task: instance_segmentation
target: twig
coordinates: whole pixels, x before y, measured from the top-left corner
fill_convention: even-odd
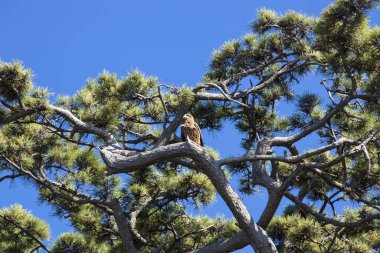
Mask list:
[[[160,86],[158,86],[158,91],[159,95],[158,96],[162,104],[165,114],[165,120],[163,125],[163,129],[165,130],[167,125],[169,121],[169,116],[167,108],[164,100],[163,99],[161,92]]]

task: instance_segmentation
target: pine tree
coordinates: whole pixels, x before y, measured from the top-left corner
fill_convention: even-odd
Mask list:
[[[239,39],[228,41],[213,53],[210,66],[201,83],[194,88],[171,86],[136,70],[123,77],[107,72],[87,81],[87,85],[72,96],[50,97],[48,90],[34,85],[31,72],[19,62],[0,62],[0,181],[11,179],[32,183],[39,193],[40,199],[54,207],[55,215],[68,219],[77,232],[62,234],[49,250],[43,243],[49,236],[48,225],[16,205],[0,211],[0,252],[11,252],[106,252],[232,252],[249,245],[258,253],[275,252],[378,252],[380,247],[380,41],[380,29],[369,25],[368,12],[379,5],[379,0],[337,0],[324,10],[320,17],[314,18],[295,12],[288,12],[282,15],[266,9],[259,10],[257,19],[251,24],[251,32]],[[175,134],[184,114],[189,112],[194,115],[201,129],[219,132],[224,124],[233,124],[240,132],[245,155],[222,158],[210,147],[203,148],[190,141],[184,142]],[[222,217],[194,216],[187,211],[189,204],[200,208],[212,202],[216,194],[220,195],[234,216],[231,220]],[[255,195],[259,186],[269,192],[266,206],[257,222],[250,217],[255,210],[248,210],[238,195]],[[319,94],[298,92],[297,86],[305,75],[316,75],[326,92],[327,102]],[[318,138],[319,148],[301,150],[298,140],[307,141]],[[294,203],[286,208],[281,216],[274,216],[283,198]],[[335,212],[335,205],[345,202],[356,207],[340,213]],[[286,103],[295,113],[283,116],[277,109]],[[231,177],[240,178],[239,192],[230,186]]]

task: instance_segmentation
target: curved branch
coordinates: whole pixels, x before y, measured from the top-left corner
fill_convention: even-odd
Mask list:
[[[23,175],[19,173],[17,174],[7,175],[0,177],[0,182],[1,182],[7,179],[14,179],[18,177],[20,177]]]
[[[191,253],[227,253],[235,251],[245,247],[245,246],[249,245],[249,241],[248,237],[245,232],[241,231],[232,236],[231,238],[225,241],[224,240],[220,240],[206,246],[200,249],[192,251]]]
[[[182,142],[159,147],[143,152],[131,152],[123,150],[117,149],[112,146],[108,146],[102,149],[101,150],[102,157],[109,169],[108,173],[109,175],[113,174],[126,173],[155,164],[156,163],[168,160],[179,157],[184,157],[195,158],[195,153],[194,146],[189,144],[189,142]]]
[[[342,99],[336,107],[319,120],[312,124],[304,128],[303,130],[292,136],[284,137],[274,137],[272,140],[272,145],[275,146],[286,146],[292,144],[306,136],[315,131],[321,127],[340,111],[354,98],[354,95],[352,91],[349,95]]]
[[[79,119],[72,113],[68,110],[58,107],[52,105],[48,105],[45,109],[52,110],[56,113],[61,116],[74,125],[78,129],[86,131],[86,132],[94,134],[100,137],[104,140],[109,144],[116,144],[117,142],[115,137],[107,131],[84,122]]]
[[[272,155],[246,155],[238,157],[233,157],[221,159],[217,161],[219,166],[247,161],[256,161],[260,160],[277,161],[291,164],[295,164],[300,162],[304,159],[320,154],[347,143],[354,144],[358,142],[350,139],[345,138],[341,138],[335,142],[325,146],[296,155],[292,156],[280,157]],[[270,144],[273,140],[269,140],[268,143]]]
[[[85,132],[95,134],[101,138],[109,144],[113,144],[117,143],[115,137],[107,131],[97,127],[91,125],[82,121],[73,114],[73,113],[66,109],[51,105],[40,105],[33,108],[29,108],[25,109],[4,117],[0,118],[0,124],[7,124],[37,113],[45,111],[49,111],[53,112],[62,117],[68,121],[72,124],[78,129],[85,131]]]
[[[43,108],[41,107],[37,107],[35,108],[30,108],[23,110],[17,112],[6,116],[2,116],[0,119],[0,124],[8,124],[17,120],[23,118],[27,116],[33,115],[33,114],[43,110]]]
[[[173,144],[156,148],[142,153],[130,153],[110,147],[101,150],[103,158],[110,168],[109,172],[110,174],[130,172],[139,168],[148,166],[168,159],[184,156],[192,158],[195,163],[208,177],[235,217],[240,227],[246,234],[253,248],[256,252],[265,253],[270,253],[277,252],[273,242],[263,229],[254,222],[250,214],[240,198],[231,186],[225,176],[223,171],[218,167],[216,162],[204,148],[190,141],[189,142]]]
[[[153,201],[153,198],[149,196],[141,203],[141,204],[138,208],[130,213],[130,227],[131,231],[135,238],[144,244],[148,243],[147,242],[147,240],[137,231],[136,226],[137,218],[138,216],[147,205]]]
[[[235,234],[227,240],[220,240],[212,243],[200,249],[190,252],[193,253],[226,253],[241,249],[245,247],[250,243],[249,239],[247,235],[244,231],[240,231]],[[260,227],[264,229],[268,226],[270,221],[274,215],[281,201],[282,197],[283,196],[273,191],[269,194],[269,198],[266,206],[262,214],[257,223]]]
[[[286,57],[296,54],[294,53],[290,53],[288,54],[280,54],[270,60],[264,62],[257,66],[237,74],[232,77],[220,82],[217,84],[212,84],[212,86],[222,92],[222,94],[216,93],[202,92],[201,90],[210,86],[206,84],[201,85],[193,89],[193,91],[197,100],[208,100],[227,101],[231,101],[237,103],[241,106],[241,103],[235,99],[237,99],[252,93],[258,92],[277,79],[284,74],[289,73],[301,65],[297,65],[300,60],[295,60],[287,64],[283,65],[281,69],[276,73],[267,79],[263,80],[251,88],[240,92],[235,92],[230,95],[225,93],[220,86],[224,87],[228,84],[235,82],[241,79],[259,71],[274,63],[284,57]],[[302,63],[302,65],[307,63]]]
[[[358,221],[350,222],[345,222],[330,218],[316,212],[314,212],[312,208],[305,204],[296,197],[289,192],[285,192],[285,196],[294,203],[305,211],[305,212],[310,214],[315,217],[318,221],[340,227],[355,228],[364,224],[372,221],[376,219],[380,219],[380,213],[368,215],[368,216]]]

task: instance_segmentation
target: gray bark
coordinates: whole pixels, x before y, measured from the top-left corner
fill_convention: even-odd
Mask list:
[[[136,170],[138,168],[145,167],[163,160],[178,157],[188,157],[193,159],[198,167],[206,174],[233,214],[242,230],[246,233],[252,247],[257,253],[270,253],[277,252],[273,242],[263,229],[254,222],[250,214],[240,198],[228,182],[223,171],[216,162],[205,149],[189,141],[190,142],[180,143],[160,147],[141,153],[132,153],[108,147],[102,150],[102,155],[106,163],[110,168],[110,174],[123,173]]]
[[[111,207],[113,211],[113,213],[118,229],[122,243],[123,252],[128,253],[139,253],[139,251],[135,248],[129,226],[129,222],[127,220],[119,203],[117,200],[113,200],[111,204]]]

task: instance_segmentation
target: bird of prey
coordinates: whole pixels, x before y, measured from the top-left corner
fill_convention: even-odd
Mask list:
[[[183,117],[183,123],[181,126],[181,135],[182,141],[186,142],[188,138],[189,139],[197,144],[201,146],[204,146],[203,140],[201,131],[198,125],[195,121],[193,116],[189,114],[185,114]]]

